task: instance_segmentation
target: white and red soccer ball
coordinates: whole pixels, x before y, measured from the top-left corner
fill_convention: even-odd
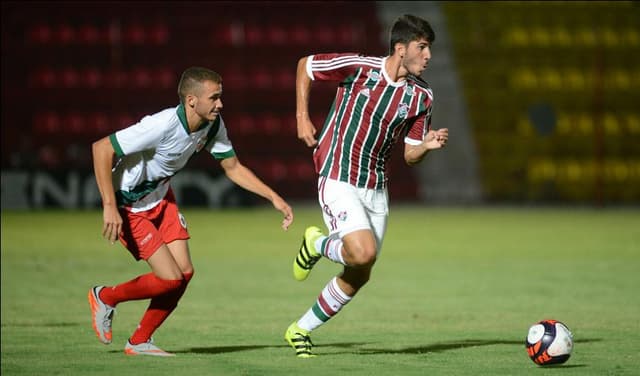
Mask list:
[[[543,320],[531,326],[526,339],[526,345],[527,353],[534,363],[542,366],[546,365],[561,364],[567,361],[571,354],[573,347],[573,340],[572,333],[566,325],[559,321],[550,319],[548,320]]]

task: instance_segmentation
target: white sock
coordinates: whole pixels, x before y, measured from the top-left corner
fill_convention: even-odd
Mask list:
[[[342,254],[343,242],[336,234],[316,240],[315,244],[316,249],[320,250],[321,254],[333,261],[341,264],[346,265]]]
[[[337,277],[334,277],[324,288],[318,297],[315,303],[301,318],[297,323],[298,326],[304,330],[311,331],[322,325],[339,312],[352,298],[344,293],[339,287],[337,281]]]

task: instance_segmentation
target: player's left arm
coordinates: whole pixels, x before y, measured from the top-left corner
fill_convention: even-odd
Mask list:
[[[415,144],[405,142],[404,155],[405,162],[409,165],[414,165],[422,161],[428,152],[432,150],[443,148],[446,144],[448,140],[448,128],[442,128],[435,130],[429,130],[422,142]]]
[[[279,195],[259,178],[248,168],[240,163],[237,157],[233,156],[228,158],[222,159],[220,163],[225,172],[226,176],[233,182],[243,188],[267,199],[273,204],[274,208],[280,211],[284,216],[282,224],[282,229],[287,230],[293,221],[294,216],[290,205]]]

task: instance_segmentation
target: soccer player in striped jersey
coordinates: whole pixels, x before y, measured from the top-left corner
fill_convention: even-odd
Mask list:
[[[173,356],[154,344],[151,336],[176,307],[194,273],[188,245],[189,236],[185,219],[179,211],[170,183],[171,178],[183,168],[194,154],[204,150],[218,160],[228,178],[243,188],[267,199],[283,214],[282,228],[286,231],[294,219],[292,209],[283,199],[238,160],[228,136],[225,124],[220,114],[222,107],[222,78],[216,72],[200,67],[190,67],[183,72],[178,87],[179,104],[143,118],[137,123],[101,139],[93,144],[94,170],[103,205],[103,236],[113,244],[118,238],[136,260],[145,260],[152,271],[126,282],[110,286],[94,286],[88,293],[94,331],[101,342],[109,345],[112,341],[112,321],[116,306],[125,301],[150,299],[150,303],[137,328],[126,343],[124,353],[130,355]]]
[[[298,138],[314,150],[313,156],[316,171],[319,175],[318,193],[324,221],[329,231],[326,235],[316,226],[305,229],[302,245],[293,263],[293,273],[296,280],[306,279],[315,263],[323,257],[344,265],[343,271],[324,287],[311,308],[287,328],[284,339],[295,349],[298,357],[314,357],[309,333],[324,324],[341,310],[369,280],[372,268],[381,249],[388,217],[387,166],[392,147],[400,138],[404,139],[404,157],[407,165],[413,165],[423,160],[428,152],[445,146],[448,139],[448,128],[431,129],[431,117],[433,94],[431,88],[420,77],[430,61],[435,34],[428,21],[412,15],[403,15],[391,25],[389,55],[385,57],[374,57],[351,53],[324,53],[303,57],[298,62],[296,88]],[[311,122],[308,112],[310,88],[314,80],[339,82],[334,102],[316,140],[316,126]]]

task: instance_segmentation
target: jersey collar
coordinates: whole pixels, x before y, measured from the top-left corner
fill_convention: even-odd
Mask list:
[[[187,133],[187,134],[191,134],[192,133],[189,128],[186,114],[186,110],[183,104],[181,102],[176,109],[176,113],[183,127]],[[208,126],[211,122],[207,121],[202,124],[201,125],[196,131],[203,129]]]
[[[405,85],[407,81],[405,80],[407,79],[402,79],[399,81],[393,81],[386,70],[386,62],[389,56],[382,58],[381,70],[383,75],[383,76],[389,85],[395,87],[401,87]]]
[[[181,104],[179,104],[176,110],[176,113],[183,127],[187,133],[187,134],[191,134],[188,124],[186,115],[186,111],[184,106],[181,102]]]

